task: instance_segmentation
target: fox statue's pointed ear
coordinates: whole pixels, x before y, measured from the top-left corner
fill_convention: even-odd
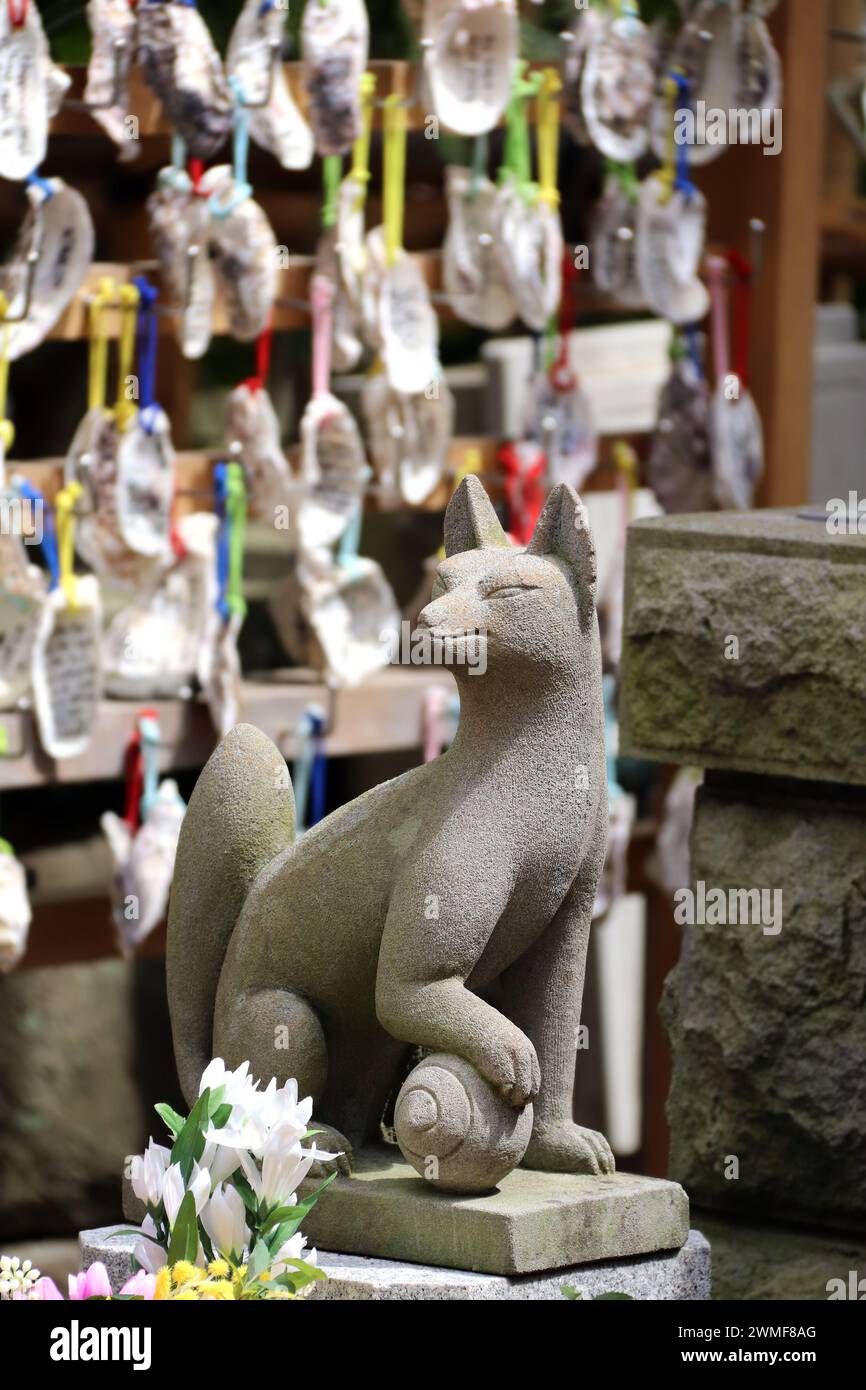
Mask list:
[[[575,490],[569,485],[562,483],[553,488],[548,496],[526,552],[537,555],[552,554],[566,562],[573,571],[579,590],[595,602],[597,583],[597,566],[595,549],[585,506]]]
[[[463,480],[450,499],[445,515],[444,528],[445,555],[450,556],[474,549],[508,547],[509,543],[483,485],[475,476],[469,474]]]

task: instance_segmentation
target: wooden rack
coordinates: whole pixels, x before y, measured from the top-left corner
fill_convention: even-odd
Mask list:
[[[246,679],[242,686],[242,717],[270,736],[289,761],[296,755],[299,723],[304,712],[314,705],[329,714],[323,750],[332,757],[416,749],[422,745],[422,703],[431,688],[453,694],[456,688],[449,672],[441,668],[393,667],[371,676],[357,686],[333,690],[311,671],[293,668]],[[58,761],[49,758],[39,746],[31,710],[0,711],[0,792],[29,787],[121,778],[124,755],[137,711],[143,702],[158,713],[160,724],[160,768],[163,773],[201,767],[215,747],[216,737],[208,711],[202,700],[130,700],[108,699],[101,701],[91,744],[80,757]]]

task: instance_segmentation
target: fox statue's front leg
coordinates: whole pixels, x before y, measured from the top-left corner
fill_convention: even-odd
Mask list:
[[[460,875],[453,869],[422,864],[394,891],[380,948],[375,1008],[380,1025],[395,1037],[415,1045],[456,1054],[470,1062],[510,1106],[522,1106],[537,1096],[540,1084],[539,1062],[532,1042],[516,1024],[465,986],[507,902],[507,889],[493,877],[486,884],[475,874]],[[436,920],[425,919],[425,902],[435,897]],[[453,865],[461,863],[455,847]]]
[[[573,1096],[579,1023],[592,912],[607,831],[606,822],[601,822],[577,878],[552,922],[530,950],[502,976],[502,1007],[534,1044],[540,1064],[541,1086],[534,1108],[533,1133],[521,1166],[549,1171],[594,1174],[614,1172],[615,1162],[605,1136],[573,1121]]]

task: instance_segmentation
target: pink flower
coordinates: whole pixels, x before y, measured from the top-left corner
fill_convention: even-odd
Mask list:
[[[141,1297],[146,1300],[153,1300],[156,1286],[156,1275],[140,1269],[126,1282],[120,1291],[122,1295],[135,1296]]]
[[[102,1262],[96,1261],[86,1272],[82,1272],[75,1275],[69,1274],[68,1279],[70,1300],[82,1301],[92,1297],[100,1297],[111,1298],[112,1291],[106,1268]]]
[[[63,1296],[54,1281],[49,1276],[42,1276],[34,1284],[28,1293],[14,1293],[12,1297],[13,1301],[63,1301]]]

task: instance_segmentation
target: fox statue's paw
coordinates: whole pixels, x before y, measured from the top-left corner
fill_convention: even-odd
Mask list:
[[[467,1050],[467,1058],[509,1106],[520,1108],[537,1097],[541,1082],[539,1063],[535,1049],[529,1038],[518,1028],[503,1018],[500,1029],[485,1037],[477,1047]]]
[[[615,1162],[610,1146],[602,1134],[568,1121],[547,1125],[536,1123],[521,1166],[531,1169],[556,1172],[595,1175],[607,1174],[615,1172]]]
[[[350,1141],[335,1127],[319,1122],[313,1118],[310,1123],[310,1129],[314,1131],[311,1142],[321,1151],[336,1156],[328,1159],[317,1159],[309,1168],[309,1176],[323,1180],[336,1171],[343,1176],[351,1176],[353,1169],[354,1152]]]

